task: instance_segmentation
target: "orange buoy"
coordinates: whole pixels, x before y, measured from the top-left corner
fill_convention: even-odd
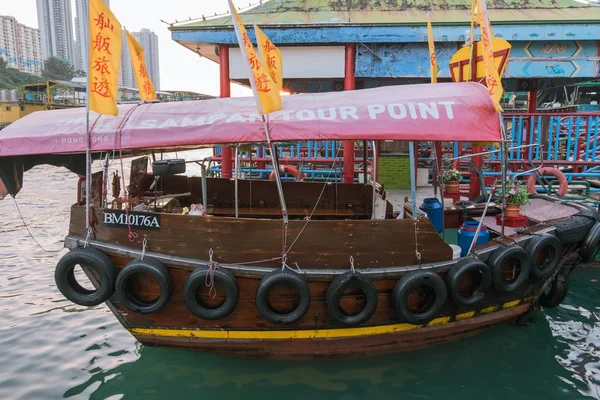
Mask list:
[[[281,165],[280,164],[279,169],[281,173],[289,173],[293,175],[296,179],[297,181],[299,174],[298,170],[294,167],[289,165]],[[275,175],[274,171],[269,175],[269,180],[275,180]]]
[[[559,182],[558,195],[562,197],[567,194],[568,188],[568,182],[566,176],[559,170],[555,168],[551,167],[541,167],[537,172],[541,175],[551,175],[555,177]],[[527,184],[528,192],[532,194],[537,194],[536,187],[535,189],[536,179],[534,175],[530,175],[528,179]]]

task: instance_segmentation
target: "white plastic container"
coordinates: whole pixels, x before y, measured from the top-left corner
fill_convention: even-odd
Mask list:
[[[426,186],[430,183],[428,182],[429,176],[429,170],[426,168],[417,168],[417,186],[419,187]]]

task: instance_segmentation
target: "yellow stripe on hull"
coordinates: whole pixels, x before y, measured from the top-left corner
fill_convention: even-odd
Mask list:
[[[258,331],[226,330],[203,330],[181,329],[143,328],[133,328],[129,330],[133,334],[166,337],[180,337],[210,339],[257,340],[321,339],[351,337],[368,336],[402,332],[431,326],[444,325],[452,322],[450,317],[439,317],[424,325],[414,325],[407,323],[367,327],[305,330],[262,330]],[[480,314],[487,314],[499,310],[511,308],[529,302],[531,298],[513,301],[497,306],[491,307],[481,310]],[[467,312],[455,316],[456,321],[464,320],[475,317],[475,312]]]

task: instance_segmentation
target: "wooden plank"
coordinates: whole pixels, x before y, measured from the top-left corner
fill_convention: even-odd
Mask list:
[[[285,241],[282,241],[283,224],[280,219],[237,218],[209,216],[203,217],[162,213],[160,231],[133,229],[138,236],[134,242],[129,241],[127,227],[113,227],[104,225],[103,213],[95,209],[93,213],[95,221],[95,239],[141,249],[143,238],[148,240],[148,250],[207,261],[210,248],[214,251],[214,260],[221,263],[245,263],[266,260],[256,265],[274,265],[273,259],[281,256],[285,242],[289,264],[298,263],[301,268],[349,268],[349,256],[354,257],[356,267],[362,268],[369,267],[417,265],[416,250],[421,254],[423,263],[452,260],[452,249],[437,233],[428,219],[420,219],[416,225],[412,220],[359,220],[355,219],[341,220],[290,220]],[[71,218],[70,234],[85,236],[85,207],[73,206]]]

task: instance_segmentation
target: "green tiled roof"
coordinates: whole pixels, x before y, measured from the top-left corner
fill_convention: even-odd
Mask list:
[[[264,25],[328,25],[351,24],[380,25],[399,25],[424,24],[426,11],[431,11],[432,22],[439,24],[460,24],[469,23],[471,0],[336,0],[271,0],[240,14],[245,25],[259,24]],[[488,1],[490,18],[494,24],[503,23],[597,23],[600,18],[600,7],[594,7],[575,0],[505,0],[501,1]],[[200,30],[232,26],[230,15],[174,25],[170,30]]]

